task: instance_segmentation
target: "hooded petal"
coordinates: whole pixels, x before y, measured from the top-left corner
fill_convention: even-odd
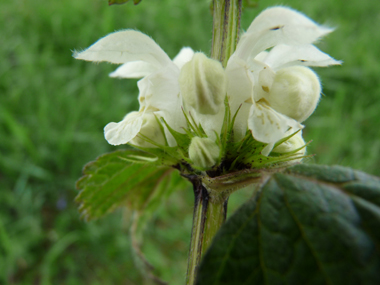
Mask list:
[[[181,94],[185,107],[185,108],[192,107],[197,113],[211,115],[218,113],[223,105],[226,94],[226,74],[222,64],[218,61],[207,57],[202,53],[198,52],[193,56],[192,60],[185,64],[181,70],[179,77],[179,83]]]
[[[119,67],[113,72],[109,74],[110,77],[119,78],[142,78],[147,76],[159,70],[158,68],[150,63],[142,61],[135,61],[133,62],[128,62],[124,64]],[[189,47],[185,47],[181,49],[181,50],[173,60],[173,63],[181,70],[182,66],[192,58],[195,52]]]
[[[283,68],[277,71],[272,84],[265,93],[263,97],[270,107],[282,114],[301,122],[307,119],[314,111],[320,99],[321,87],[319,79],[317,75],[310,68],[302,66],[290,66],[292,67]]]
[[[263,62],[275,70],[282,68],[291,66],[296,65],[313,66],[317,66],[322,67],[332,65],[338,65],[342,62],[334,59],[314,46],[310,44],[304,45],[292,46],[281,44],[276,46],[268,53]]]
[[[235,53],[240,57],[245,60],[250,56],[254,57],[261,52],[269,48],[279,44],[300,45],[313,43],[321,37],[333,31],[333,29],[318,25],[312,20],[300,13],[291,9],[283,7],[275,7],[266,10],[256,17],[245,34],[241,37]]]
[[[165,66],[171,62],[171,61],[167,54],[148,36],[140,32],[132,30],[126,30],[112,33],[102,38],[96,42],[87,49],[81,52],[74,52],[74,58],[83,60],[99,62],[106,61],[111,63],[120,64],[133,61],[141,61],[149,63],[156,68]]]
[[[141,112],[130,112],[121,122],[117,123],[112,122],[106,125],[104,129],[104,133],[105,137],[109,144],[114,145],[126,144],[134,138],[136,137],[140,130],[143,122],[143,117],[142,119],[143,113]]]
[[[184,64],[191,60],[194,54],[194,52],[191,48],[187,47],[183,47],[180,52],[174,57],[173,62],[180,70],[182,68]]]
[[[271,108],[265,103],[260,102],[256,104],[253,104],[250,110],[248,121],[248,127],[251,131],[254,138],[260,142],[269,143],[274,143],[281,139],[287,131],[291,128],[293,132],[303,128],[303,126],[295,120],[288,117],[279,113]]]
[[[109,74],[110,77],[117,78],[141,78],[149,75],[158,70],[153,65],[147,62],[141,61],[136,61],[132,62],[128,62],[124,64],[119,67],[113,72]]]
[[[326,27],[320,25],[316,23],[308,17],[297,11],[287,7],[278,6],[269,8],[260,13],[252,22],[247,31],[247,33],[258,33],[262,31],[267,30],[278,28],[289,25],[300,28],[300,31],[305,28],[309,29],[312,34],[308,36],[309,38],[313,37],[315,39],[311,40],[314,41],[320,37],[325,35],[333,31],[333,29]]]

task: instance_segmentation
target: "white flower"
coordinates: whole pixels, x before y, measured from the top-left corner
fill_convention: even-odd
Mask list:
[[[221,63],[219,61],[206,57],[203,53],[197,52],[190,61],[185,64],[181,70],[179,79],[180,89],[183,100],[185,110],[190,113],[197,125],[201,125],[206,134],[211,138],[216,139],[216,134],[219,135],[222,127],[224,114],[225,113],[224,102],[226,94],[226,75]]]
[[[182,97],[187,106],[192,107],[197,113],[202,114],[214,115],[218,113],[223,105],[226,93],[226,87],[225,72],[220,62],[206,57],[203,53],[196,53],[191,60],[185,64],[181,71],[179,80]]]
[[[75,58],[89,61],[102,62],[104,61],[117,64],[123,64],[114,72],[110,74],[111,77],[128,78],[143,78],[138,83],[139,93],[140,111],[128,114],[120,123],[109,123],[105,128],[105,137],[110,144],[116,145],[128,143],[136,137],[138,133],[142,131],[143,126],[147,126],[147,122],[155,123],[151,119],[153,115],[164,118],[172,128],[178,131],[187,125],[181,109],[182,101],[180,94],[178,79],[181,67],[192,58],[194,53],[190,48],[183,48],[177,56],[172,61],[164,51],[149,37],[141,32],[130,30],[117,32],[112,33],[99,40],[87,49],[81,52],[73,54]],[[176,143],[167,130],[165,129],[169,145],[173,146]],[[158,134],[154,132],[149,138],[155,140],[154,134]]]
[[[242,104],[241,109],[236,119],[237,125],[235,132],[239,138],[243,136],[247,127],[251,130],[253,137],[257,140],[272,145],[283,137],[286,132],[290,129],[294,132],[304,127],[300,123],[306,119],[314,110],[318,102],[320,94],[320,86],[318,78],[310,69],[301,66],[326,66],[342,63],[335,60],[311,44],[330,32],[333,30],[319,25],[300,13],[288,8],[280,7],[276,7],[265,10],[257,16],[239,42],[236,50],[227,63],[226,72],[228,80],[227,92],[233,112]]]
[[[312,114],[319,101],[321,89],[318,77],[308,66],[324,66],[341,64],[311,44],[333,30],[319,25],[300,13],[288,8],[274,7],[266,10],[256,17],[246,32],[242,35],[235,51],[230,58],[225,69],[217,62],[200,53],[195,54],[190,48],[184,48],[172,61],[164,51],[149,37],[139,32],[130,30],[113,33],[101,39],[87,49],[74,55],[77,59],[100,62],[105,61],[122,65],[109,75],[113,77],[124,78],[142,78],[138,83],[140,108],[138,112],[129,113],[120,123],[109,123],[105,128],[105,136],[110,144],[118,145],[130,142],[141,146],[145,143],[140,139],[145,136],[159,144],[167,143],[171,146],[176,146],[176,141],[165,126],[165,137],[161,131],[154,131],[158,126],[156,118],[163,117],[170,127],[179,132],[188,127],[185,117],[182,112],[182,106],[190,115],[197,127],[201,125],[207,136],[215,142],[223,124],[224,110],[224,95],[228,96],[232,116],[240,108],[235,120],[234,131],[235,142],[241,140],[249,128],[254,139],[267,144],[261,154],[268,155],[277,141],[303,128],[302,122]]]

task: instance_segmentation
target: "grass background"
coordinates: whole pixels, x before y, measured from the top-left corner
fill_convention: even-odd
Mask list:
[[[107,6],[106,0],[72,0],[60,1],[32,0],[0,1],[0,247],[0,284],[144,284],[142,278],[133,262],[128,233],[129,213],[119,211],[99,221],[87,223],[80,220],[73,200],[77,193],[74,186],[84,164],[105,152],[115,150],[103,138],[103,128],[109,121],[118,121],[129,111],[138,108],[136,80],[113,80],[106,76],[116,67],[106,64],[98,65],[76,61],[71,56],[71,50],[87,47],[101,37],[113,31],[128,28],[137,29],[153,37],[172,58],[182,46],[209,53],[212,23],[208,0],[144,0],[138,5]],[[313,141],[308,152],[317,154],[312,161],[325,164],[339,164],[362,170],[380,176],[380,134],[379,130],[380,90],[379,78],[380,74],[379,54],[380,40],[380,2],[371,0],[326,0],[314,1],[292,0],[284,1],[260,0],[256,9],[245,9],[242,20],[242,29],[246,28],[258,12],[269,6],[281,4],[300,10],[318,22],[338,28],[317,46],[335,58],[345,61],[343,66],[317,70],[323,84],[325,94],[313,116],[305,122],[304,138]],[[163,206],[148,228],[144,247],[149,259],[157,268],[157,273],[172,284],[184,284],[191,223],[192,193],[188,188],[173,195]],[[231,206],[235,207],[250,194],[243,192],[232,197]]]

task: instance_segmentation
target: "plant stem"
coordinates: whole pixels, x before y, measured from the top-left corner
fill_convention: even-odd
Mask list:
[[[232,55],[236,48],[240,26],[240,21],[242,5],[242,0],[213,0],[213,36],[211,54],[211,58],[218,60],[222,63],[223,67],[225,67],[227,63],[230,56]]]
[[[195,199],[193,222],[188,262],[188,266],[186,282],[187,285],[191,285],[195,284],[197,271],[199,264],[204,253],[210,245],[213,238],[226,219],[227,199],[229,198],[215,199],[210,196],[209,192],[203,185],[201,181],[199,179],[192,181],[194,189]]]
[[[193,222],[190,247],[188,261],[188,267],[186,281],[186,285],[195,285],[197,270],[202,257],[210,245],[214,237],[226,218],[228,196],[221,191],[208,189],[203,185],[200,177],[195,176],[188,179],[193,183],[195,199]],[[224,68],[227,64],[228,60],[236,48],[240,26],[240,20],[242,4],[242,0],[213,0],[213,35],[211,57],[221,62]]]

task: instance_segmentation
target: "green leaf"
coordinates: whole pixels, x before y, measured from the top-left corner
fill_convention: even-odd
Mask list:
[[[380,280],[380,179],[351,169],[335,166],[297,165],[281,173],[273,174],[261,188],[255,198],[244,205],[230,218],[217,234],[211,247],[204,257],[199,271],[197,284],[256,284],[371,284],[379,284]]]
[[[124,4],[130,1],[128,0],[110,0],[108,1],[109,5],[118,4]],[[135,5],[139,4],[142,0],[135,0],[133,1]]]
[[[172,191],[176,187],[170,181],[173,168],[163,167],[156,163],[153,156],[142,151],[136,150],[121,150],[100,156],[97,160],[86,165],[83,171],[84,176],[77,181],[77,188],[81,190],[76,200],[80,205],[79,209],[83,217],[87,220],[99,218],[120,206],[124,205],[133,210],[141,211],[145,209],[153,203],[160,203],[163,196]],[[136,159],[140,163],[132,163]]]

